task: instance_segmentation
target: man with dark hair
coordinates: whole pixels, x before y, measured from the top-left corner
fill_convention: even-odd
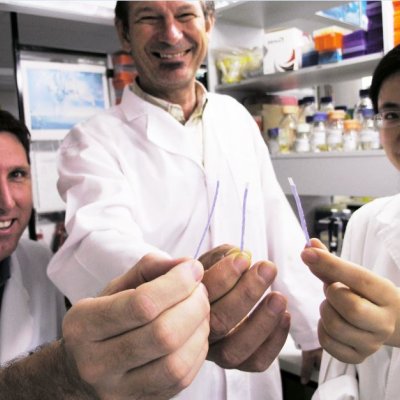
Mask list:
[[[209,319],[209,304],[206,291],[201,283],[204,268],[197,260],[166,260],[150,254],[139,261],[135,268],[110,283],[100,297],[83,300],[71,308],[63,320],[65,312],[63,297],[47,277],[46,268],[51,253],[36,242],[20,238],[30,218],[32,207],[31,181],[29,159],[29,133],[26,127],[7,112],[0,109],[0,398],[6,400],[35,400],[144,399],[168,399],[180,391],[191,382],[203,363],[208,349]],[[168,330],[179,330],[173,340],[166,334]],[[187,312],[194,309],[196,313]]]
[[[208,92],[196,79],[196,74],[208,51],[208,43],[216,18],[203,1],[133,1],[117,3],[115,24],[124,50],[132,54],[138,73],[136,81],[125,89],[120,104],[76,126],[65,139],[60,149],[58,189],[67,203],[66,223],[68,238],[49,266],[49,277],[73,302],[97,292],[104,283],[127,270],[150,251],[166,257],[196,256],[226,242],[240,247],[225,258],[234,258],[233,269],[211,268],[206,271],[203,281],[208,290],[211,307],[209,349],[206,361],[192,384],[177,396],[180,400],[215,399],[277,400],[282,397],[279,367],[275,360],[285,340],[290,323],[287,305],[293,320],[291,334],[304,352],[303,378],[307,380],[321,353],[317,337],[318,303],[322,298],[322,288],[299,258],[305,242],[301,229],[275,176],[266,146],[251,115],[233,98]],[[255,262],[251,268],[251,258],[243,249],[249,249]],[[275,280],[275,263],[279,272]]]

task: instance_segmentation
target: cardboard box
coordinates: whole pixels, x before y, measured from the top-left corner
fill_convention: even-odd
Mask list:
[[[265,33],[264,40],[265,54],[263,60],[263,70],[264,74],[269,74],[279,72],[295,70],[299,69],[299,65],[301,64],[301,48],[303,44],[303,32],[296,28],[291,28],[282,30],[267,32]]]

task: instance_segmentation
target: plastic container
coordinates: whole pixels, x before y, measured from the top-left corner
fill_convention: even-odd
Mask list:
[[[358,149],[359,134],[360,128],[360,122],[357,120],[353,119],[344,121],[343,141],[342,142],[343,151],[354,151]]]
[[[302,68],[311,66],[318,65],[319,61],[319,52],[315,50],[312,50],[302,54],[302,64],[301,66]]]
[[[290,105],[284,105],[282,109],[283,116],[279,124],[279,134],[278,138],[280,153],[288,153],[292,150],[296,135],[296,134],[298,107]]]
[[[342,148],[343,135],[345,114],[344,110],[337,110],[331,111],[328,115],[329,121],[328,119],[327,136],[327,147],[328,151],[340,151]]]
[[[326,138],[326,129],[327,117],[328,119],[327,113],[321,112],[316,112],[313,119],[313,124],[311,130],[310,143],[311,151],[316,152],[327,151]]]
[[[318,52],[333,51],[338,49],[342,49],[343,45],[343,33],[337,32],[329,32],[314,37],[315,48]]]
[[[334,63],[341,61],[343,57],[342,56],[342,49],[337,49],[339,50],[319,52],[319,64],[321,65],[325,64]]]

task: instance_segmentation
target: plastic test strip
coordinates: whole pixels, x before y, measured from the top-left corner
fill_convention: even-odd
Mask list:
[[[288,178],[292,193],[294,197],[296,204],[300,221],[301,226],[306,240],[306,246],[310,248],[311,244],[309,234],[307,228],[306,222],[303,209],[301,203],[300,198],[298,194],[296,186],[292,178],[290,177]]]

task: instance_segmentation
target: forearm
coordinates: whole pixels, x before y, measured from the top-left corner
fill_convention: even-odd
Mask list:
[[[27,357],[16,359],[0,369],[0,399],[37,400],[52,400],[56,399],[63,400],[97,400],[99,399],[91,387],[82,381],[77,373],[76,368],[67,358],[62,341],[57,341],[47,345],[43,346]]]

